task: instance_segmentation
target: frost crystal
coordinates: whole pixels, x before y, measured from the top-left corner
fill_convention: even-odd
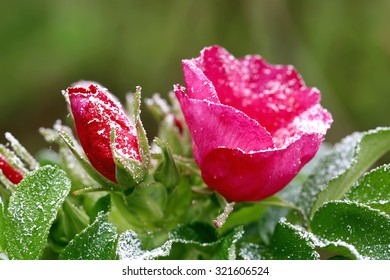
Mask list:
[[[162,246],[149,251],[143,250],[141,242],[138,237],[137,233],[131,230],[128,230],[120,235],[118,242],[117,249],[117,254],[120,260],[145,260],[154,259],[158,257],[167,256],[169,255],[172,245],[172,241],[168,241],[162,245]]]

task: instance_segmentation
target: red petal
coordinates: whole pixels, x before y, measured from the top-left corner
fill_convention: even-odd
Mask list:
[[[269,149],[275,147],[270,134],[254,120],[249,118],[248,116],[232,107],[221,104],[217,104],[206,101],[189,98],[183,91],[182,87],[176,86],[175,92],[180,104],[188,126],[192,135],[194,146],[193,152],[197,161],[201,164],[203,156],[212,150],[222,147],[227,148],[238,148],[244,152],[249,152]]]
[[[7,161],[5,157],[1,154],[0,155],[0,169],[3,173],[6,178],[14,184],[18,184],[23,178],[23,177],[22,173],[10,165]]]
[[[228,149],[222,148],[211,151],[204,159],[200,167],[202,171],[202,176],[206,184],[217,191],[226,198],[231,201],[255,201],[263,199],[274,194],[283,188],[297,175],[300,170],[316,153],[322,140],[322,135],[312,134],[306,134],[285,148],[281,149],[251,153],[248,154],[236,149]]]
[[[77,133],[81,144],[88,158],[93,166],[104,176],[114,182],[116,182],[115,169],[115,165],[111,149],[110,142],[111,129],[115,128],[115,146],[122,154],[136,160],[140,161],[136,131],[129,120],[120,104],[116,102],[109,92],[102,88],[96,85],[91,85],[87,88],[83,87],[77,87],[69,88],[68,92],[71,105],[71,109],[75,122]]]
[[[236,59],[228,52],[224,49],[218,46],[214,46],[203,50],[200,57],[195,60],[196,65],[203,71],[205,76],[211,81],[215,88],[221,103],[230,105],[242,111],[252,118],[255,119],[272,134],[277,130],[287,124],[297,115],[319,102],[320,94],[318,90],[314,88],[306,88],[303,81],[293,66],[270,65],[259,56],[247,56],[241,59]],[[187,89],[193,83],[188,83],[186,78]]]

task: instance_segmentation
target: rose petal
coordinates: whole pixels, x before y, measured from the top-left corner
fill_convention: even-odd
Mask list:
[[[294,142],[284,148],[275,150],[264,151],[248,154],[236,149],[229,149],[223,148],[212,150],[204,159],[200,167],[202,171],[202,176],[206,184],[217,191],[228,200],[233,201],[256,201],[271,196],[286,186],[298,173],[303,166],[314,156],[320,145],[323,139],[323,135],[313,134],[305,134]]]
[[[333,121],[330,113],[325,109],[321,107],[322,106],[318,104],[305,111],[295,117],[292,122],[285,127],[279,129],[274,133],[273,138],[276,147],[281,148],[288,145],[293,142],[302,135],[307,134],[312,134],[325,135],[327,130],[329,129],[332,122]]]
[[[189,98],[183,91],[183,87],[175,86],[175,92],[192,135],[194,146],[193,152],[197,161],[201,164],[203,155],[207,154],[210,150],[222,147],[229,148],[238,148],[244,152],[249,152],[269,149],[275,147],[270,134],[254,120],[250,118],[243,113],[229,106],[221,104],[217,104],[206,101]]]
[[[203,72],[206,77],[211,81],[215,88],[218,96],[221,103],[233,106],[245,113],[250,117],[255,119],[272,134],[277,130],[287,124],[297,115],[319,102],[320,94],[318,90],[314,88],[306,88],[302,79],[293,66],[270,65],[259,56],[247,56],[241,59],[237,59],[224,49],[218,46],[213,46],[202,51],[200,57],[194,60],[196,64]],[[186,79],[187,87],[192,86]]]
[[[214,86],[208,78],[204,74],[195,64],[194,60],[183,60],[182,62],[183,70],[185,74],[185,83],[191,85],[187,90],[187,93],[190,98],[203,100],[207,100],[211,102],[219,103],[219,100],[215,90]]]
[[[78,137],[85,152],[92,165],[104,176],[114,182],[116,182],[115,171],[115,165],[111,149],[111,129],[115,128],[115,146],[119,152],[128,157],[140,161],[136,131],[134,127],[132,126],[121,105],[115,101],[107,90],[96,85],[91,85],[87,88],[83,87],[75,87],[67,89],[71,105],[71,109],[75,122]]]
[[[6,178],[14,184],[18,184],[23,178],[23,174],[8,163],[5,157],[1,153],[0,155],[0,169]]]

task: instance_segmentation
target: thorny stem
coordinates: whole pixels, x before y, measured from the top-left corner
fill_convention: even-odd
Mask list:
[[[225,203],[226,203],[222,213],[214,220],[213,221],[213,225],[217,228],[221,228],[226,221],[229,215],[233,210],[234,208],[235,202],[228,203],[225,199]]]

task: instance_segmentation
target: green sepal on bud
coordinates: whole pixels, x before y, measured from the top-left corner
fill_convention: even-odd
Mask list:
[[[140,111],[141,103],[141,87],[137,85],[133,98],[127,98],[132,100],[132,109],[134,124],[136,129],[139,153],[141,160],[141,162],[123,155],[115,147],[115,132],[113,128],[111,131],[111,147],[113,156],[116,166],[116,179],[120,185],[128,187],[133,187],[141,183],[147,174],[150,166],[151,158],[150,150],[148,140],[140,117],[141,109]]]
[[[171,150],[168,144],[164,143],[161,139],[155,138],[154,142],[160,147],[162,156],[163,156],[154,173],[154,177],[156,181],[160,182],[164,185],[169,189],[173,187],[179,183],[180,177],[178,169],[173,157]]]
[[[115,148],[115,131],[113,128],[111,131],[111,148],[116,167],[116,179],[120,185],[127,189],[128,188],[133,187],[139,184],[143,179],[145,177],[146,171],[144,168],[142,163],[134,159],[124,156],[120,151]]]
[[[137,86],[134,94],[133,107],[134,120],[137,133],[138,145],[143,167],[146,171],[147,169],[148,171],[151,160],[151,155],[148,140],[146,134],[146,132],[143,126],[140,116],[141,110],[140,111],[141,103],[141,87]]]

